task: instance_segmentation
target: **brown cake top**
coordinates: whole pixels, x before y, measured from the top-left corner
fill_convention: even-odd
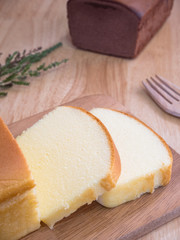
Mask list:
[[[174,0],[69,0],[72,1],[77,1],[86,3],[90,4],[94,4],[110,6],[117,6],[115,7],[122,6],[122,5],[131,10],[139,17],[141,18],[154,8],[156,5],[161,4],[164,2],[168,3],[167,4],[167,7],[168,9],[172,7]]]
[[[31,174],[25,159],[16,141],[5,124],[0,117],[0,203],[12,197],[22,193],[34,187],[34,182],[32,179]]]

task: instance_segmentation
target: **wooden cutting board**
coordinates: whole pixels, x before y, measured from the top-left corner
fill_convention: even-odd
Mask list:
[[[96,202],[94,202],[90,205],[86,205],[82,207],[70,216],[62,220],[56,224],[53,230],[50,230],[44,223],[39,230],[34,232],[23,238],[23,240],[71,240],[75,239],[80,240],[91,240],[89,239],[103,240],[107,239],[115,240],[136,239],[179,216],[180,216],[180,156],[172,149],[174,159],[172,177],[171,182],[165,187],[158,188],[153,194],[146,194],[137,200],[126,203],[118,207],[111,209],[106,208],[100,205]],[[94,107],[107,107],[126,111],[126,109],[112,98],[108,96],[96,95],[84,97],[63,105],[69,105],[82,107],[88,110]],[[11,124],[9,128],[15,137],[28,127],[29,127],[49,111],[38,114],[18,122]]]

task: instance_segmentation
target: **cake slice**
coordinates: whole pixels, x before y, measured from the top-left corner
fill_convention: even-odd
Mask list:
[[[38,209],[38,205],[34,187],[35,185],[33,180],[29,169],[25,159],[18,145],[10,132],[7,127],[4,123],[0,117],[0,240],[15,240],[39,228],[40,226],[40,219]]]
[[[120,162],[118,154],[111,137],[109,133],[102,123],[95,117],[91,114],[80,108],[68,107],[59,107],[54,110],[45,116],[30,128],[17,137],[17,141],[25,156],[31,170],[37,186],[37,196],[40,208],[41,220],[51,228],[56,222],[69,215],[83,205],[87,203],[90,203],[107,190],[111,190],[115,185],[118,179],[120,172]]]
[[[165,186],[170,181],[172,164],[172,154],[168,146],[162,138],[155,133],[155,132],[142,122],[134,117],[122,112],[108,109],[97,108],[92,110],[91,112],[102,121],[109,131],[120,155],[122,172],[115,188],[108,192],[103,194],[98,200],[98,202],[107,207],[114,207],[131,200],[133,200],[139,197],[144,193],[148,192],[152,193],[154,189],[160,186]]]

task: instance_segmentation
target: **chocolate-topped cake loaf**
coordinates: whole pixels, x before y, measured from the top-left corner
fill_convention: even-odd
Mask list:
[[[68,16],[70,33],[72,38],[72,42],[79,48],[110,55],[132,58],[136,56],[144,47],[159,29],[170,14],[173,4],[173,0],[69,0],[67,4]]]

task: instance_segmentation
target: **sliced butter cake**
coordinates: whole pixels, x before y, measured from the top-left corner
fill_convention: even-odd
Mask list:
[[[30,128],[23,132],[21,136],[17,137],[17,141],[25,156],[31,170],[37,186],[37,195],[39,203],[41,216],[41,220],[47,224],[51,229],[56,222],[69,215],[83,205],[87,203],[90,203],[107,190],[111,190],[115,185],[120,173],[120,164],[119,157],[109,133],[102,123],[96,117],[82,109],[71,107],[59,107],[45,116]]]
[[[98,201],[103,205],[107,207],[114,207],[125,202],[136,199],[146,192],[153,192],[155,188],[166,185],[171,180],[172,156],[170,149],[163,139],[141,121],[125,113],[108,109],[96,108],[90,112],[100,119],[109,131],[118,150],[121,161],[122,172],[115,188],[101,196]]]

